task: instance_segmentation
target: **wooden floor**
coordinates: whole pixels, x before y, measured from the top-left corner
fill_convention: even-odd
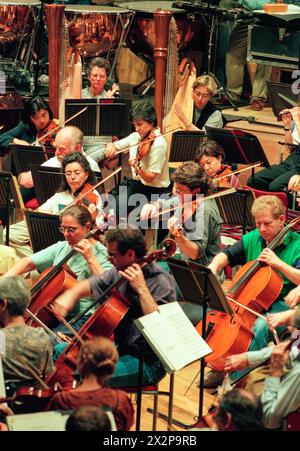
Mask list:
[[[198,361],[175,373],[173,412],[173,419],[191,427],[195,423],[199,410],[199,389],[197,386],[197,381],[199,378],[200,363]],[[152,431],[152,414],[146,411],[149,408],[153,408],[153,395],[143,395],[142,399],[141,430]],[[204,390],[204,397],[203,412],[206,413],[213,401],[215,397],[209,390]],[[164,415],[168,414],[168,396],[159,396],[159,404],[158,411]],[[158,417],[157,426],[157,431],[167,431],[167,422]],[[168,391],[169,387],[169,374],[161,382],[159,386],[160,390]],[[186,428],[173,425],[172,430],[182,431],[186,430]],[[187,389],[196,376],[196,379],[186,394],[185,393]],[[132,400],[135,404],[135,399],[133,396]],[[132,429],[135,430],[135,423]]]

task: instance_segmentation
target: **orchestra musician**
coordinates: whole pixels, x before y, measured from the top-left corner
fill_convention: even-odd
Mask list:
[[[130,400],[127,394],[123,391],[109,387],[109,379],[114,372],[119,358],[117,349],[112,340],[102,337],[96,337],[85,341],[80,349],[77,364],[77,370],[80,375],[82,382],[75,389],[65,390],[55,394],[48,405],[48,410],[73,410],[82,406],[105,406],[110,408],[114,416],[116,422],[117,430],[130,430],[133,423],[134,411]]]
[[[54,195],[38,208],[38,211],[55,215],[59,214],[60,210],[70,204],[80,193],[87,184],[92,185],[96,184],[96,179],[87,159],[83,154],[79,152],[67,153],[65,157],[61,162],[62,167],[62,171],[65,177],[58,190]],[[10,247],[15,250],[18,258],[29,257],[32,253],[32,249],[30,245],[30,239],[26,221],[23,220],[10,226]],[[93,202],[88,207],[92,215],[97,218],[97,222],[101,222],[103,218],[102,205],[100,194],[96,191],[93,191],[93,194],[97,200],[96,206]]]
[[[65,241],[60,241],[30,256],[24,258],[20,260],[7,272],[5,276],[12,276],[21,275],[37,269],[41,272],[50,267],[57,265],[74,249],[76,252],[67,262],[68,266],[77,277],[77,280],[84,280],[93,275],[101,274],[112,267],[111,263],[109,262],[106,248],[92,236],[84,238],[91,230],[94,221],[88,209],[82,205],[73,205],[65,210],[60,217],[61,224],[60,229],[65,238]],[[82,297],[75,307],[74,311],[70,312],[67,318],[67,321],[83,310],[92,301],[87,297]],[[89,315],[86,315],[73,325],[73,329],[78,330],[87,319]],[[70,336],[70,330],[60,324],[55,331],[62,331],[66,335]]]
[[[192,96],[194,103],[194,109],[193,120],[189,121],[184,112],[181,105],[175,103],[175,111],[186,130],[190,131],[197,130],[195,131],[204,130],[206,125],[207,126],[219,128],[223,128],[224,124],[224,119],[221,112],[210,102],[211,98],[217,93],[217,85],[214,79],[209,75],[203,75],[195,79],[192,88]]]
[[[184,162],[180,166],[174,173],[172,177],[174,183],[173,190],[173,195],[176,197],[168,200],[159,199],[158,201],[145,205],[141,212],[141,219],[144,220],[154,217],[161,211],[167,210],[172,206],[177,207],[175,212],[168,222],[168,228],[170,233],[175,240],[180,252],[181,258],[194,260],[198,263],[206,265],[210,263],[214,257],[221,251],[221,240],[220,236],[222,220],[220,216],[218,208],[214,199],[209,199],[203,203],[203,196],[208,194],[212,190],[212,185],[210,179],[201,166],[195,162]]]
[[[12,395],[17,387],[27,385],[36,385],[37,381],[28,367],[32,369],[37,375],[43,379],[54,370],[52,355],[52,346],[51,341],[47,333],[41,327],[33,328],[26,325],[24,317],[25,310],[30,301],[30,290],[22,277],[11,277],[5,276],[0,278],[0,322],[2,325],[1,332],[5,338],[5,352],[2,353],[2,359],[4,379],[9,389],[8,395]]]
[[[54,309],[64,316],[67,310],[77,303],[80,298],[92,295],[100,301],[103,292],[113,285],[122,276],[124,282],[118,289],[121,295],[130,301],[129,309],[114,331],[114,340],[118,349],[119,359],[114,372],[109,382],[110,387],[125,387],[138,386],[139,358],[144,357],[142,385],[157,384],[165,374],[165,370],[157,357],[153,352],[135,325],[133,320],[139,317],[156,311],[159,305],[171,302],[176,300],[176,293],[175,282],[172,276],[162,269],[160,265],[154,262],[137,264],[147,253],[146,242],[140,230],[122,229],[109,230],[106,235],[106,244],[109,258],[115,267],[98,276],[81,281],[75,284],[72,289],[66,291],[63,295],[56,299]]]
[[[128,180],[125,185],[127,189],[127,201],[134,194],[138,193],[144,195],[149,201],[152,194],[161,194],[167,192],[170,184],[168,161],[167,146],[165,138],[161,134],[160,128],[157,125],[157,115],[153,106],[147,102],[140,102],[133,107],[131,114],[131,120],[136,131],[123,139],[107,145],[106,148],[106,157],[110,158],[114,156],[118,150],[122,150],[128,148],[130,153],[129,161],[132,171],[132,179]],[[119,214],[119,197],[122,193],[122,188],[116,187],[112,193],[115,197],[116,201],[116,215],[119,217],[124,215]],[[127,213],[129,213],[133,207],[128,206]],[[124,203],[129,204],[124,199]]]
[[[213,181],[219,177],[227,176],[214,183],[215,186],[224,188],[235,187],[240,187],[239,181],[235,175],[229,175],[232,171],[230,166],[224,164],[225,154],[224,150],[221,145],[216,142],[212,140],[208,140],[201,143],[195,154],[195,161],[204,169],[208,176],[212,178]]]
[[[38,138],[39,133],[46,131],[50,124],[53,123],[53,114],[49,106],[42,98],[37,96],[26,101],[22,111],[21,120],[17,126],[10,130],[4,133],[0,137],[0,146],[8,151],[11,144],[25,145],[29,145],[35,142]],[[11,168],[6,162],[5,169],[10,170]]]
[[[116,83],[112,83],[109,89],[107,89],[107,85],[112,81],[108,79],[111,71],[111,67],[109,61],[101,57],[97,57],[92,59],[88,67],[87,72],[88,78],[90,85],[89,87],[82,89],[82,98],[95,98],[99,99],[110,98],[114,98],[119,88]],[[111,143],[113,137],[109,136],[99,136],[95,138],[94,136],[85,136],[83,144],[85,152],[99,163],[101,161],[105,158],[105,147],[106,143]]]
[[[274,251],[267,247],[280,232],[284,227],[285,217],[285,208],[281,200],[275,196],[260,196],[254,202],[251,211],[255,219],[256,229],[243,236],[240,241],[230,246],[214,257],[212,261],[208,266],[215,275],[227,265],[234,266],[239,265],[243,265],[247,262],[257,259],[261,263],[268,265],[274,270],[279,273],[283,281],[283,287],[279,296],[268,310],[268,314],[272,313],[283,312],[289,308],[283,299],[291,289],[300,284],[300,237],[298,233],[292,231],[288,231],[284,238],[282,243],[277,246]],[[254,336],[248,350],[251,351],[258,350],[267,346],[269,339],[269,328],[267,322],[259,317],[255,322],[253,328]],[[205,387],[211,387],[217,386],[222,380],[224,376],[224,372],[211,371],[206,375],[205,382]],[[231,377],[234,380],[238,374],[232,374]]]

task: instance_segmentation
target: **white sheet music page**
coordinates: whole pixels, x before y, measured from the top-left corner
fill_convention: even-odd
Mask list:
[[[211,349],[198,333],[177,302],[173,302],[159,307],[159,312],[157,311],[139,318],[136,322],[137,326],[157,354],[165,364],[167,370],[170,371],[178,370],[190,363],[211,353]]]

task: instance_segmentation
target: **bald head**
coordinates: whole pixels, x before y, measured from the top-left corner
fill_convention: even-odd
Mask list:
[[[62,161],[65,156],[73,152],[82,152],[83,136],[82,131],[78,128],[74,126],[66,126],[59,131],[56,136],[55,140],[56,146],[56,150],[55,154],[59,161]]]

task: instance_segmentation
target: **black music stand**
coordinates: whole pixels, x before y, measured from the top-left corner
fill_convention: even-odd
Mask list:
[[[278,119],[280,115],[279,113],[284,109],[289,108],[298,104],[298,94],[293,94],[292,85],[288,84],[271,81],[267,81],[268,96],[270,100],[271,106],[274,114]]]
[[[24,209],[24,205],[23,201],[17,181],[15,177],[12,173],[8,172],[0,172],[0,207],[3,207],[6,211],[6,245],[9,246],[9,233],[10,211],[14,208]]]
[[[169,162],[182,162],[187,161],[194,160],[196,151],[199,146],[203,140],[204,132],[200,131],[179,131],[172,134],[172,138],[171,142],[170,151]]]
[[[83,131],[84,135],[95,136],[110,136],[114,135],[121,136],[127,136],[131,131],[131,125],[129,121],[129,111],[131,107],[131,101],[120,99],[65,99],[65,118],[67,119],[77,113],[85,107],[88,109],[70,121],[68,124],[76,126]]]
[[[224,291],[214,275],[209,268],[191,261],[187,261],[173,258],[168,258],[166,261],[175,279],[185,301],[193,303],[202,306],[203,310],[202,327],[202,337],[205,341],[206,335],[206,320],[208,307],[214,310],[233,316],[233,312],[226,298]],[[204,372],[205,364],[204,359],[201,359],[200,366],[200,379],[199,402],[199,419],[203,413]],[[173,423],[176,424],[176,419]]]
[[[242,234],[244,235],[247,231],[255,228],[256,226],[253,216],[251,212],[252,205],[254,201],[254,197],[253,192],[249,189],[237,189],[235,193],[225,195],[227,196],[218,197],[215,199],[221,216],[224,223],[233,226],[242,226]]]
[[[11,145],[10,147],[13,160],[16,170],[17,175],[21,174],[20,173],[29,171],[29,165],[32,164],[41,165],[46,161],[54,156],[55,152],[54,150],[48,150],[44,151],[43,147],[38,146],[16,145]]]
[[[64,178],[63,174],[60,170],[60,168],[50,167],[33,164],[29,164],[29,170],[31,171],[35,190],[36,197],[38,201],[39,205],[41,205],[45,202],[57,192],[60,185]]]
[[[246,165],[261,162],[265,168],[270,168],[270,165],[266,155],[257,137],[250,133],[239,130],[230,130],[211,127],[205,127],[207,135],[209,138],[219,143],[223,147],[226,157],[226,161],[229,163],[244,164]],[[254,169],[252,169],[252,175],[254,175]]]
[[[59,230],[60,223],[58,215],[52,215],[44,213],[33,211],[25,210],[25,217],[27,224],[29,232],[31,244],[34,253],[46,248],[51,245],[64,240],[64,236]]]
[[[296,145],[295,144],[283,143],[287,146],[294,161],[295,167],[300,173],[300,144]]]

